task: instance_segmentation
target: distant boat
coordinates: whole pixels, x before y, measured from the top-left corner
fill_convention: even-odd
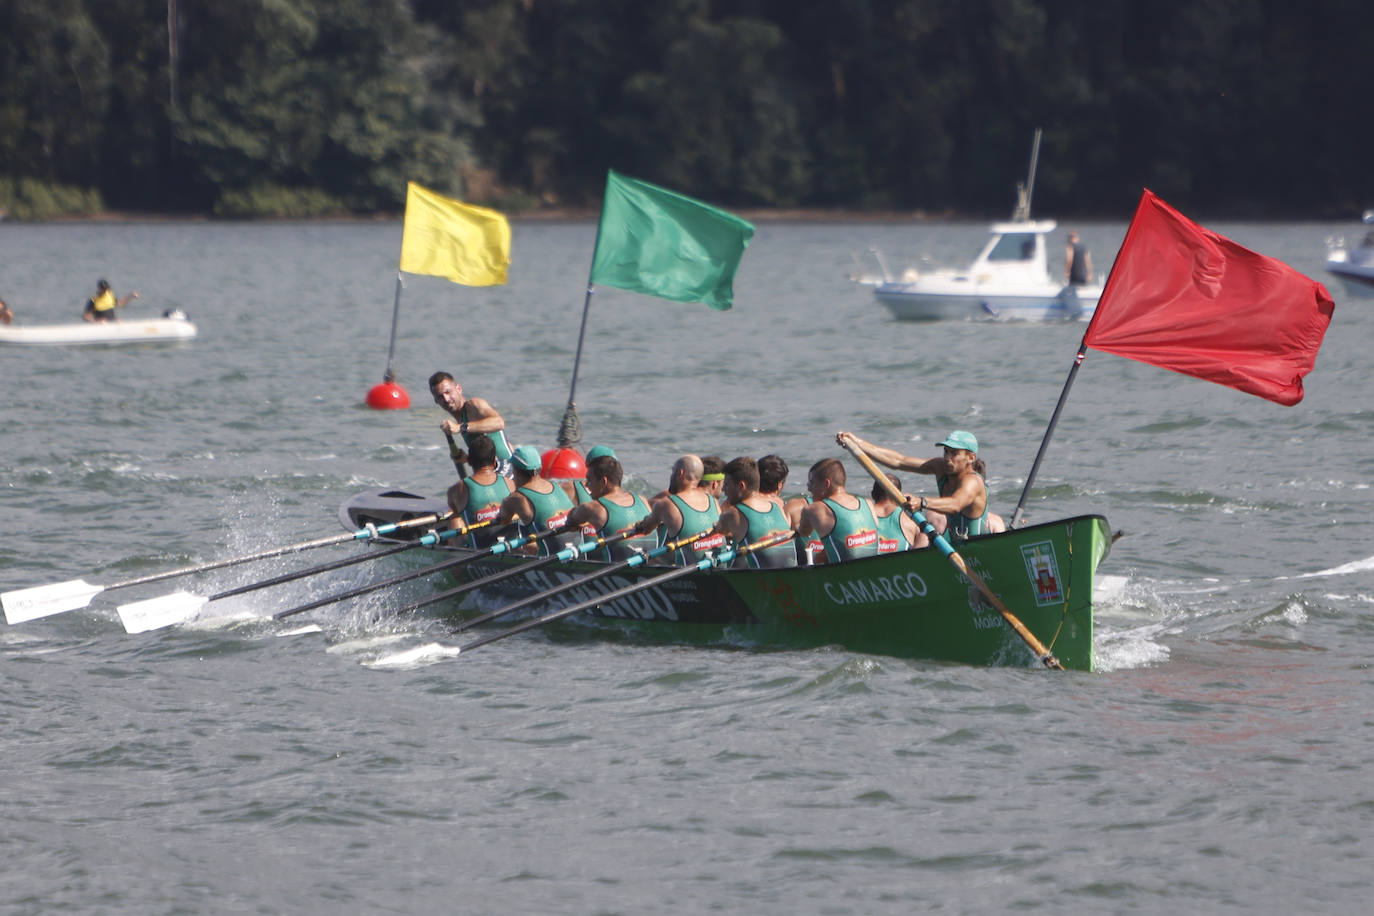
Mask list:
[[[1374,296],[1374,229],[1370,229],[1357,247],[1346,248],[1343,238],[1328,239],[1327,271],[1339,277],[1348,292],[1353,295]],[[1374,225],[1374,210],[1367,210],[1363,215],[1363,223]]]
[[[1090,318],[1102,293],[1102,285],[1071,285],[1051,279],[1046,238],[1058,225],[1052,220],[1031,220],[1030,209],[1041,132],[1036,129],[1027,183],[1018,187],[1018,200],[1011,221],[995,223],[990,227],[990,239],[967,269],[938,269],[927,272],[908,271],[901,279],[889,278],[884,267],[882,278],[858,278],[859,283],[873,287],[875,297],[899,320],[999,319],[1036,321]]]
[[[31,345],[101,345],[147,343],[165,343],[191,339],[197,335],[197,328],[180,310],[170,310],[162,318],[105,322],[77,322],[66,324],[36,325],[0,325],[0,344]]]

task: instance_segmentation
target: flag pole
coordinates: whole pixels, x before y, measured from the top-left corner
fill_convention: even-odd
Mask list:
[[[1087,347],[1085,335],[1073,363],[1027,477],[1017,505],[1008,527],[1013,529],[1020,525],[1027,498],[1058,422],[1068,395],[1086,355]]]
[[[580,421],[577,415],[575,403],[575,394],[583,349],[591,301],[596,289],[591,279],[595,268],[596,252],[600,242],[604,212],[603,202],[603,212],[598,221],[597,231],[593,246],[593,254],[586,289],[568,401],[559,429],[557,444],[558,450],[572,448],[580,443],[581,437]]]
[[[395,291],[389,350],[383,381],[368,391],[365,401],[368,405],[376,409],[406,408],[410,406],[409,396],[401,386],[395,382],[393,364],[403,284],[403,274],[398,269]]]

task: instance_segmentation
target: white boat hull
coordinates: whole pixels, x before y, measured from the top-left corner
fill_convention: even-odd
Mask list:
[[[1341,280],[1348,293],[1368,297],[1374,297],[1374,255],[1364,262],[1351,257],[1346,249],[1339,249],[1329,254],[1326,265],[1327,270]]]
[[[971,281],[950,280],[942,282],[918,280],[914,282],[885,282],[875,286],[874,295],[899,320],[1014,320],[1031,321],[1086,320],[1093,314],[1102,290],[1101,286],[1057,287],[1051,284],[1008,287],[1003,284],[985,286]]]
[[[196,326],[188,320],[177,318],[161,318],[142,320],[124,320],[116,322],[86,322],[50,325],[0,325],[0,344],[33,345],[83,345],[145,343],[164,343],[194,338],[197,333]]]

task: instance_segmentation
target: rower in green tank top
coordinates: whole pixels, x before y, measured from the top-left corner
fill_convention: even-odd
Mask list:
[[[511,449],[504,433],[504,420],[490,404],[480,397],[465,397],[461,386],[449,373],[440,371],[433,374],[429,380],[429,387],[435,402],[452,416],[441,423],[441,429],[449,435],[461,434],[470,453],[476,434],[487,434],[495,444],[501,474],[508,473]]]
[[[497,523],[502,527],[514,521],[518,526],[518,535],[522,536],[565,527],[568,513],[574,505],[562,489],[540,475],[541,460],[538,451],[533,446],[523,445],[512,452],[512,470],[516,490],[502,502],[500,516]],[[554,535],[540,539],[537,543],[520,548],[521,553],[548,556],[559,551],[569,543],[580,541],[575,531],[570,535]]]
[[[622,489],[623,470],[617,458],[605,455],[587,462],[586,486],[592,500],[576,505],[567,515],[567,526],[581,528],[583,537],[610,536],[631,527],[648,513],[649,507],[642,498]],[[657,544],[652,535],[640,535],[601,548],[591,555],[594,559],[611,560],[624,560],[638,552],[652,549]]]
[[[803,537],[815,533],[824,544],[827,562],[834,563],[878,555],[878,534],[870,502],[865,498],[845,491],[846,474],[843,464],[837,458],[826,458],[813,465],[808,476],[808,488],[815,501],[802,511],[798,533]]]
[[[760,472],[758,463],[748,457],[737,457],[724,465],[723,492],[727,500],[715,529],[728,535],[736,546],[756,543],[760,540],[791,533],[792,529],[780,500],[773,500],[759,492]],[[790,539],[765,549],[752,551],[735,561],[734,566],[752,568],[778,568],[795,567],[798,563],[797,551]]]
[[[481,522],[486,522],[482,529],[466,533],[466,546],[477,549],[488,547],[497,542],[497,522],[501,514],[502,503],[512,492],[510,481],[497,473],[497,461],[494,443],[484,435],[474,437],[467,459],[472,467],[472,473],[452,486],[448,493],[448,502],[455,515],[451,523],[452,528],[462,530]]]
[[[899,552],[928,546],[929,540],[910,516],[881,483],[875,482],[870,493],[875,518],[879,533],[879,553]],[[901,481],[893,475],[886,474],[887,479],[895,490],[901,493]]]
[[[713,495],[702,486],[703,462],[697,455],[684,455],[674,462],[667,491],[650,502],[650,514],[640,521],[635,530],[645,534],[658,530],[658,544],[702,535],[690,546],[678,548],[670,557],[674,565],[693,565],[705,557],[706,551],[724,546],[724,534],[711,532],[719,518],[719,510]]]

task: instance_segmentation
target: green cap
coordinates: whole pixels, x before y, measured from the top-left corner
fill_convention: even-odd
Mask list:
[[[586,455],[586,460],[590,461],[600,457],[607,457],[616,458],[615,452],[608,446],[598,445],[591,448]]]
[[[938,446],[966,450],[976,454],[978,450],[978,441],[972,433],[961,430],[954,430],[942,441],[935,444]]]
[[[535,447],[528,445],[524,445],[517,448],[512,452],[511,461],[514,466],[528,472],[535,472],[541,469],[541,457]]]

